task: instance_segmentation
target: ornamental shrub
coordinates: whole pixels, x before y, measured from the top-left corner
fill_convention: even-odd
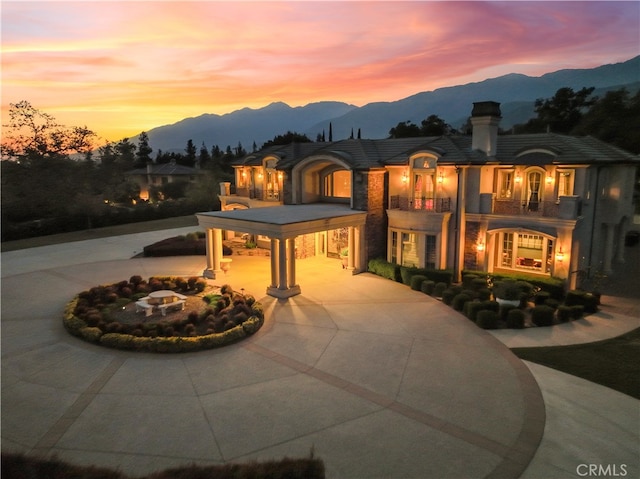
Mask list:
[[[411,277],[410,283],[410,287],[411,289],[416,291],[420,291],[421,285],[423,281],[427,280],[427,277],[423,275],[417,274]]]
[[[584,305],[586,292],[581,290],[572,290],[567,292],[564,302],[566,306],[580,305]]]
[[[534,304],[537,305],[543,305],[549,298],[550,300],[550,293],[549,293],[545,291],[540,291],[535,294],[534,299]]]
[[[457,293],[453,290],[449,288],[446,288],[442,293],[442,302],[447,305],[450,305],[453,299],[458,293]]]
[[[536,326],[543,327],[549,326],[553,325],[554,314],[554,310],[548,306],[544,305],[539,305],[533,307],[531,311],[531,320]]]
[[[477,292],[479,290],[487,288],[487,283],[485,278],[473,278],[471,282],[471,289]]]
[[[581,319],[583,316],[585,311],[585,307],[582,305],[574,305],[570,307],[571,314],[571,318],[575,320]]]
[[[471,301],[472,298],[467,294],[465,293],[461,293],[456,295],[455,295],[453,299],[452,298],[451,306],[452,306],[454,310],[459,311],[464,311],[463,310],[465,303]]]
[[[508,315],[511,310],[518,309],[517,306],[510,304],[501,304],[499,308],[499,317],[501,321],[506,322],[507,322]]]
[[[497,329],[498,325],[498,315],[495,311],[485,310],[480,310],[477,314],[476,324],[483,329]]]
[[[506,315],[506,322],[507,328],[516,329],[523,329],[525,320],[525,314],[522,310],[512,307],[511,308]]]
[[[558,308],[560,304],[561,303],[557,300],[553,298],[550,298],[544,301],[545,306],[546,305],[553,308],[554,310]]]
[[[557,311],[557,317],[559,322],[567,322],[571,320],[572,319],[571,314],[571,307],[569,306],[563,305],[559,305]]]
[[[483,306],[484,309],[494,311],[494,312],[499,313],[500,305],[499,303],[495,301],[488,300],[482,302]]]
[[[368,261],[368,271],[372,273],[387,279],[398,282],[401,281],[400,274],[400,266],[396,264],[391,263],[382,258],[375,258]]]
[[[438,297],[442,297],[443,293],[447,288],[447,284],[443,282],[439,282],[435,284],[435,285],[433,293],[433,296]]]
[[[464,308],[464,312],[468,319],[476,323],[477,318],[477,314],[481,311],[485,309],[483,303],[479,301],[470,301],[465,304]]]
[[[491,291],[485,286],[485,287],[480,289],[476,292],[478,299],[482,301],[489,300],[491,299]]]
[[[479,278],[479,276],[475,274],[466,274],[468,275],[463,275],[462,281],[463,287],[471,289],[473,280]]]
[[[424,293],[428,295],[433,295],[433,294],[435,287],[435,282],[427,279],[422,282],[420,286],[420,290]]]

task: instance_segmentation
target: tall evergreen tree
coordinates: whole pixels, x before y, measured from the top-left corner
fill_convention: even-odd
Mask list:
[[[135,157],[134,168],[143,168],[152,161],[150,156],[153,150],[149,145],[149,139],[147,133],[142,131],[138,138],[138,145],[137,149],[135,153]]]
[[[193,167],[195,166],[197,151],[192,139],[189,139],[186,146],[185,151],[185,155],[182,162],[185,166]]]

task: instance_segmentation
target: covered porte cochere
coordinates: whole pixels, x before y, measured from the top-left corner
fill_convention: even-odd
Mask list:
[[[348,228],[348,253],[347,268],[356,273],[366,270],[366,260],[364,252],[364,232],[367,212],[353,210],[344,205],[319,204],[284,205],[256,208],[196,213],[199,225],[206,230],[206,266],[203,276],[214,279],[222,273],[221,264],[223,257],[223,230],[243,232],[253,235],[267,236],[270,240],[270,251],[271,283],[267,288],[267,294],[274,297],[284,299],[301,293],[300,285],[296,282],[296,265],[295,238],[298,236],[342,228]]]

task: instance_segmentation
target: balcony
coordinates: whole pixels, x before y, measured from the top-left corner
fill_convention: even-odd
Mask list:
[[[480,196],[480,214],[487,214],[540,217],[566,219],[576,219],[580,213],[581,204],[579,196],[562,196],[556,201],[528,201],[518,200],[496,199],[493,194],[488,194],[482,193]]]
[[[402,211],[418,211],[440,213],[451,212],[451,198],[447,197],[417,197],[419,198],[395,195],[390,197],[389,209],[398,209]]]
[[[518,215],[524,215],[550,217],[557,217],[559,212],[559,203],[547,201],[543,201],[531,202],[515,200],[495,200],[493,207],[493,214]]]
[[[237,187],[234,194],[241,197],[266,201],[272,201],[276,202],[280,201],[280,191],[271,189],[264,190],[261,188],[254,187],[254,188],[241,187]],[[231,195],[234,195],[233,188],[230,192]]]

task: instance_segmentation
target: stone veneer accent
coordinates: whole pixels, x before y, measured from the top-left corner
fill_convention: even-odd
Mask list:
[[[464,260],[463,269],[473,269],[471,270],[481,269],[481,265],[477,261],[476,243],[477,243],[480,230],[480,223],[467,221],[466,224],[466,229],[464,249]]]
[[[295,246],[296,250],[295,255],[296,259],[302,259],[311,257],[315,256],[315,234],[306,234],[295,237]]]
[[[373,170],[366,172],[357,171],[354,175],[354,188],[353,209],[360,210],[368,212],[365,228],[365,257],[367,261],[373,258],[380,257],[386,257],[387,245],[387,227],[388,221],[386,213],[387,183],[387,172]]]

